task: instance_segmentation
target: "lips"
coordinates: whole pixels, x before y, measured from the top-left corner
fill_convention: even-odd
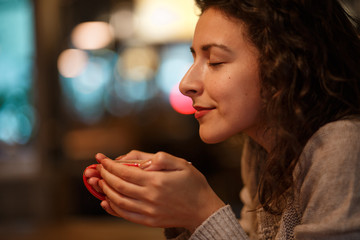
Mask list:
[[[201,118],[212,110],[216,108],[210,107],[206,107],[194,106],[194,108],[196,111],[194,115],[196,119],[200,119]]]

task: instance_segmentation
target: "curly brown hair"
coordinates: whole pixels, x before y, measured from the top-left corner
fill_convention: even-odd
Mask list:
[[[195,0],[202,13],[209,8],[215,8],[224,13],[227,17],[238,19],[246,24],[249,40],[260,50],[259,67],[261,83],[261,95],[265,103],[265,109],[263,115],[263,121],[268,131],[275,136],[275,145],[272,150],[268,152],[258,190],[259,202],[265,210],[274,214],[280,214],[284,208],[283,200],[287,191],[293,187],[293,170],[306,143],[309,139],[320,127],[329,122],[353,115],[360,114],[360,42],[356,28],[338,1],[334,0],[321,1],[317,0]]]

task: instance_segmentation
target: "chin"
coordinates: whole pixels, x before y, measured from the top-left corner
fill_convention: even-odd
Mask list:
[[[222,142],[229,138],[230,137],[220,136],[216,136],[204,134],[203,135],[200,131],[200,137],[203,142],[209,144],[214,144]]]

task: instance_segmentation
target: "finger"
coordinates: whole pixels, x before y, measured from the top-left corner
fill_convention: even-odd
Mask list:
[[[142,199],[144,194],[144,189],[143,187],[124,180],[109,172],[105,169],[103,168],[101,171],[102,176],[104,181],[99,181],[99,185],[103,190],[104,191],[103,187],[101,184],[104,182],[113,189],[117,192],[123,195],[125,195],[132,198],[138,199]]]
[[[108,201],[105,200],[100,203],[100,204],[103,209],[108,213],[113,216],[118,217],[122,217],[118,215],[111,207]]]
[[[100,178],[97,178],[94,177],[90,178],[86,181],[98,192],[103,193],[103,192],[98,183],[99,183]]]
[[[130,154],[120,156],[115,159],[115,162],[117,162],[125,164],[125,165],[138,166],[143,162],[147,160],[143,160],[146,159],[150,158],[153,154],[146,153],[134,150],[129,153]],[[104,155],[105,154],[99,153],[95,156],[98,163],[101,163],[102,160],[107,158],[109,158]]]
[[[111,201],[108,201],[109,207],[110,208],[114,211],[116,215],[121,217],[126,220],[139,224],[140,224],[151,227],[157,227],[157,222],[152,220],[151,218],[146,215],[136,212],[129,211],[118,207],[116,204]]]
[[[154,154],[150,153],[147,153],[135,150],[132,150],[132,151],[128,153],[125,155],[119,156],[116,160],[147,160],[151,158]]]
[[[107,158],[106,158],[102,160],[102,165],[99,165],[98,167],[100,171],[100,175],[105,179],[104,175],[108,176],[107,172],[108,172],[117,177],[120,178],[125,181],[139,186],[144,186],[148,180],[149,176],[146,173],[146,172],[141,169],[137,167],[129,166],[122,164],[116,162]],[[113,183],[115,183],[114,180]]]
[[[106,158],[107,158],[107,156],[101,153],[97,153],[95,156],[96,161],[100,164],[101,164],[101,161]]]
[[[152,158],[144,163],[140,164],[140,168],[145,169],[149,171],[168,171],[181,170],[190,165],[191,163],[181,158],[176,157],[170,154],[163,152],[159,152],[155,154],[154,154]]]
[[[90,178],[94,177],[97,178],[101,178],[99,171],[95,170],[97,169],[90,168],[86,168],[84,172],[84,176],[85,174],[86,178]]]
[[[145,211],[144,207],[145,203],[140,200],[134,199],[118,192],[109,186],[105,181],[101,181],[101,183],[100,184],[106,196],[106,200],[110,201],[115,204],[111,207],[116,213],[116,208],[124,209],[125,210],[133,212],[139,212],[137,213],[143,212]]]

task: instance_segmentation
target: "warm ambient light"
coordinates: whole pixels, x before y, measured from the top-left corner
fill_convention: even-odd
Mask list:
[[[71,35],[72,42],[75,47],[81,49],[92,50],[104,48],[110,44],[113,40],[114,36],[113,31],[109,24],[105,22],[97,21],[92,22],[85,22],[80,24],[75,27]]]
[[[191,40],[196,23],[198,18],[193,0],[150,0],[135,0],[135,16],[136,22],[135,29],[137,37],[146,42],[156,43],[176,41],[187,41]]]
[[[60,55],[58,59],[58,70],[60,74],[64,77],[69,78],[73,78],[78,76],[84,69],[88,61],[88,58],[87,53],[81,50],[77,49],[68,49],[63,51]]]
[[[129,39],[133,36],[134,32],[134,15],[132,11],[128,9],[119,9],[119,10],[111,14],[110,21],[110,23],[114,30],[114,34],[116,39],[121,40],[125,39]]]
[[[174,86],[171,92],[169,97],[170,103],[174,110],[182,114],[192,114],[196,111],[195,110],[192,106],[192,99],[183,95],[179,90],[179,85],[177,84],[178,85]]]
[[[119,70],[123,75],[126,80],[137,81],[146,81],[152,79],[157,68],[158,62],[158,55],[155,49],[150,47],[128,47],[122,54],[122,64]]]

